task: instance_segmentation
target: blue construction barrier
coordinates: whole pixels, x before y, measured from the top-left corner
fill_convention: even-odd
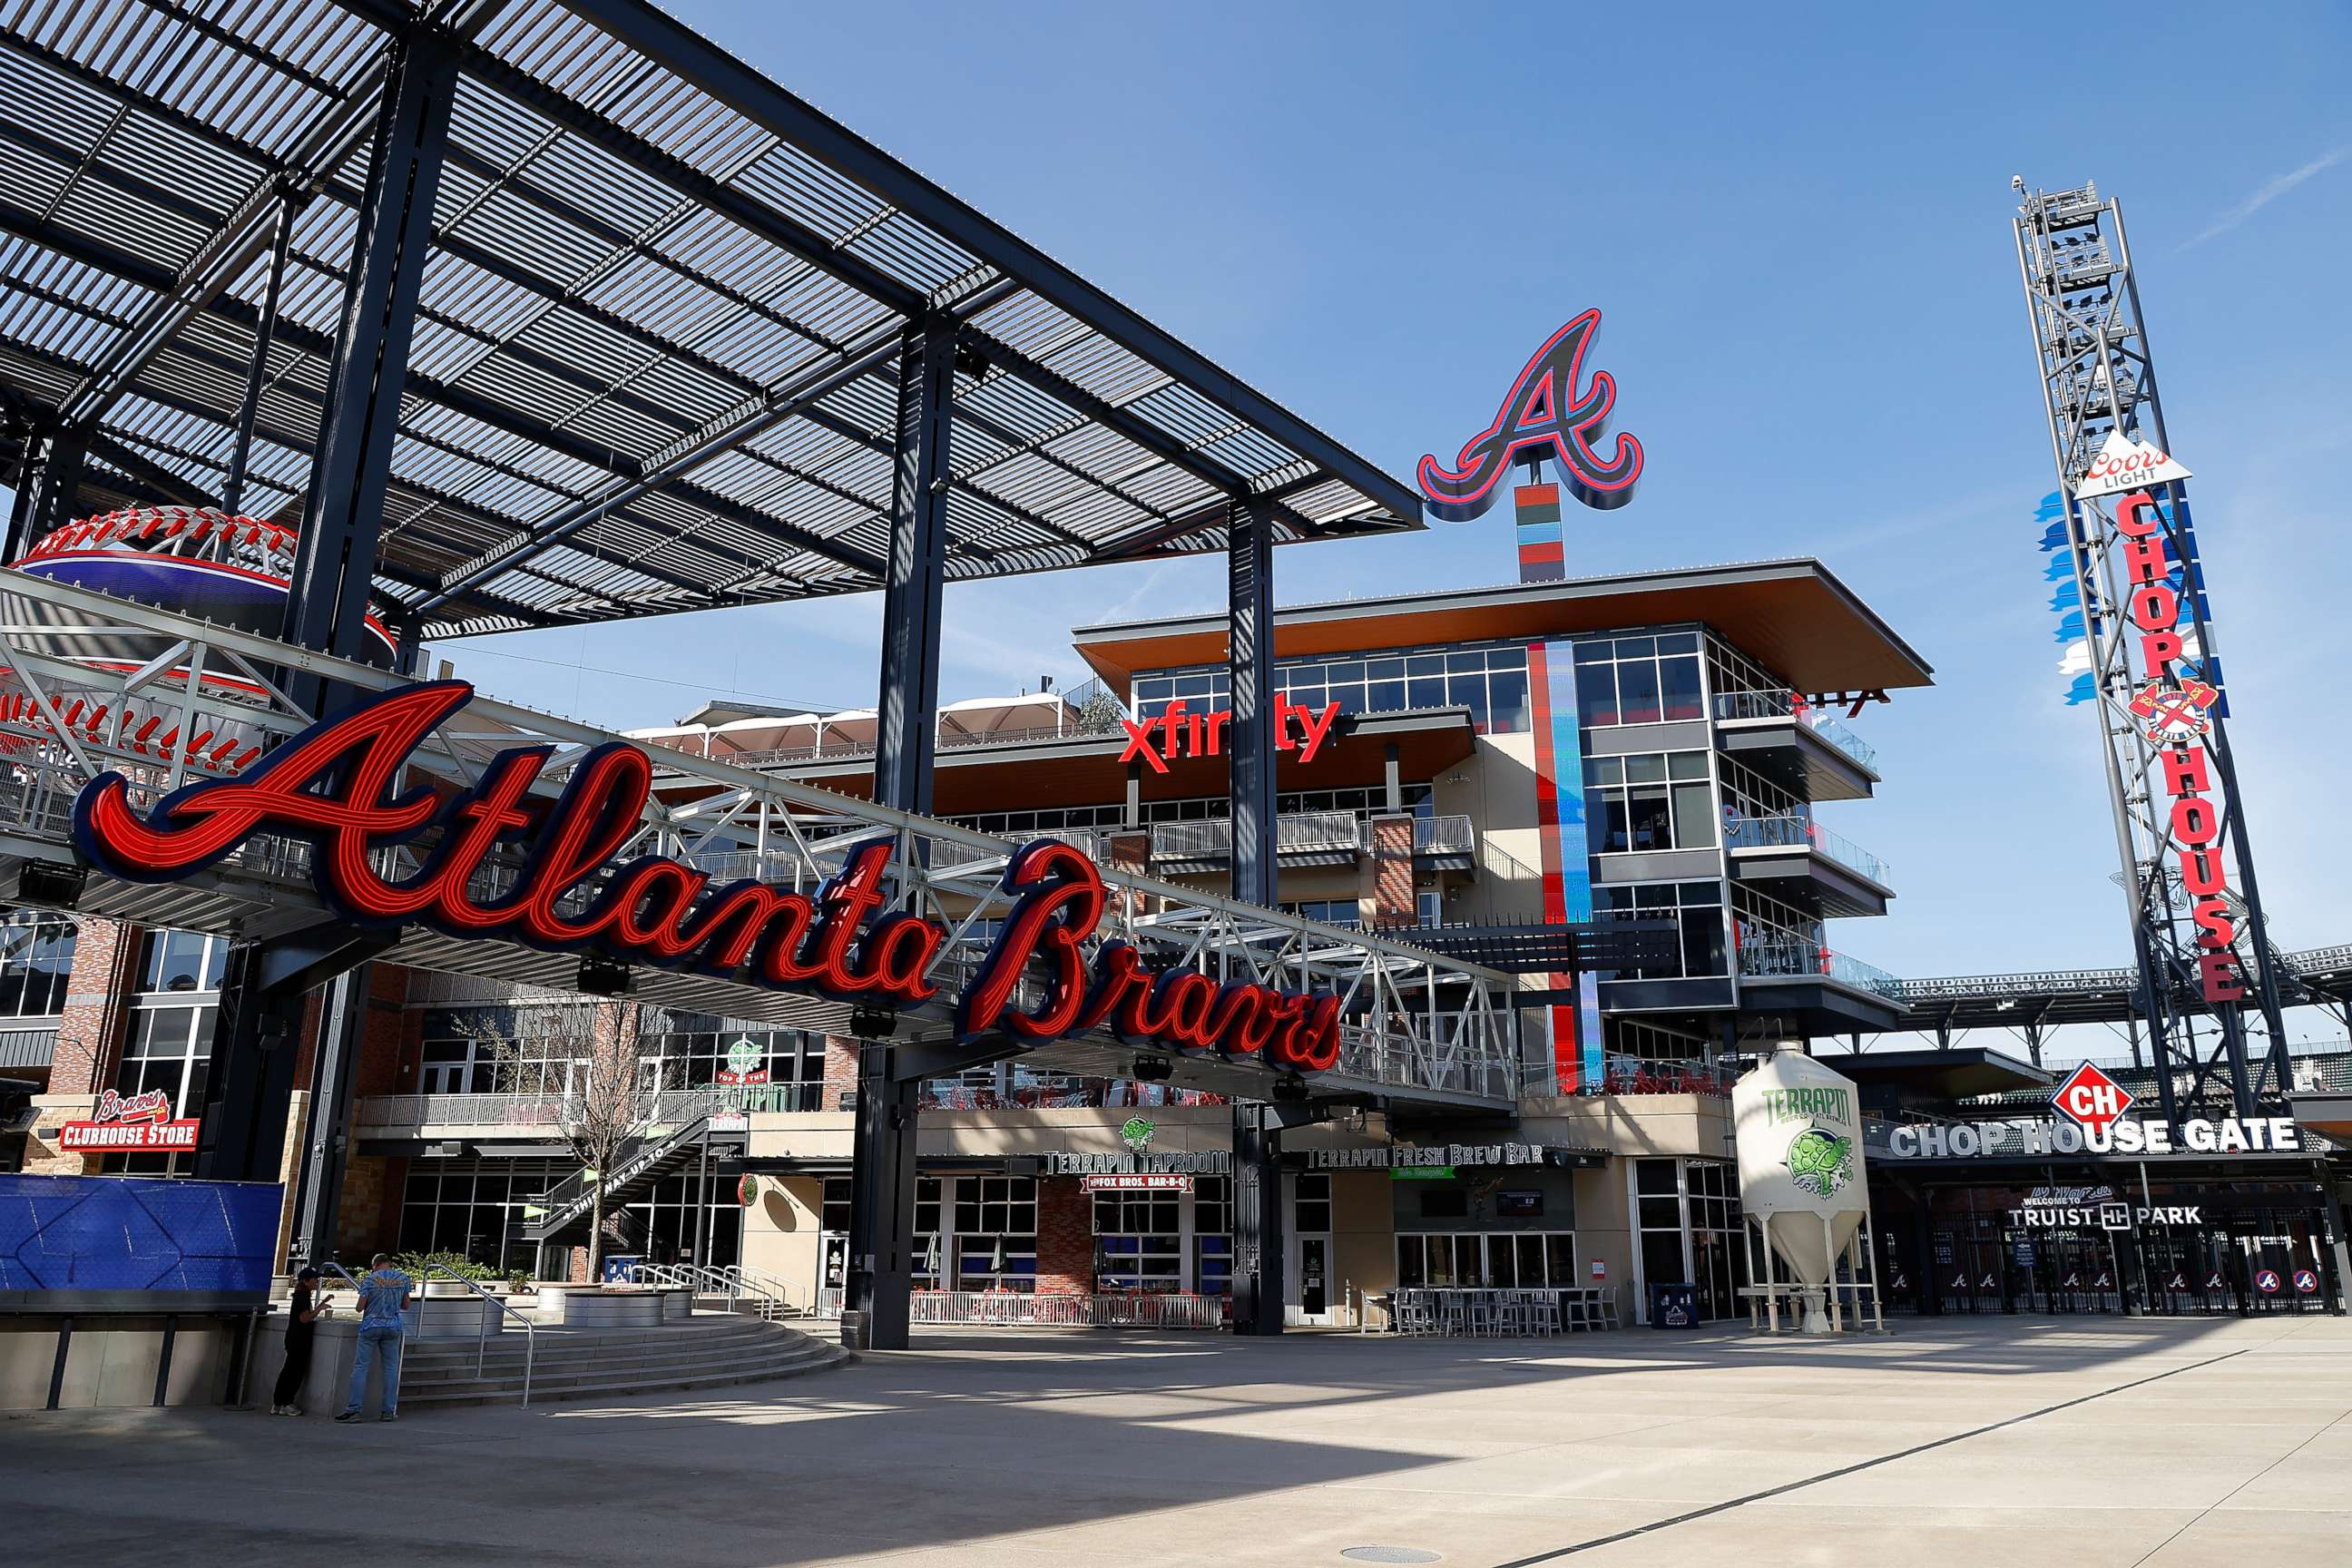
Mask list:
[[[284,1190],[281,1185],[155,1178],[0,1174],[0,1290],[20,1306],[34,1306],[46,1294],[131,1291],[208,1297],[265,1296],[271,1284]]]

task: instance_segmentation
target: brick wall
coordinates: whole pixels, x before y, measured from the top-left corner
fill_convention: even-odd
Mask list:
[[[140,927],[92,917],[80,917],[47,1090],[53,1094],[94,1094],[110,1083],[128,1018],[128,1005],[136,979],[133,972],[141,945]]]
[[[34,1173],[78,1175],[98,1173],[103,1155],[64,1152],[56,1146],[56,1129],[66,1121],[86,1118],[98,1091],[112,1084],[127,1025],[142,934],[138,926],[93,917],[77,917],[78,934],[47,1089],[35,1102],[41,1108],[25,1145],[24,1171]],[[200,1108],[177,1107],[179,1116],[194,1116]]]
[[[1036,1289],[1043,1295],[1090,1294],[1093,1289],[1095,1240],[1092,1229],[1092,1202],[1076,1177],[1046,1177],[1038,1182],[1038,1228],[1036,1243]]]
[[[1413,857],[1413,819],[1407,815],[1382,815],[1370,818],[1372,890],[1371,908],[1364,912],[1368,924],[1376,929],[1417,923]]]
[[[376,1250],[394,1250],[398,1234],[398,1215],[407,1162],[404,1159],[354,1154],[347,1162],[335,1235],[335,1249],[340,1259],[363,1261]]]
[[[839,1110],[844,1109],[845,1099],[856,1089],[859,1048],[857,1040],[828,1036],[825,1039],[820,1110]]]

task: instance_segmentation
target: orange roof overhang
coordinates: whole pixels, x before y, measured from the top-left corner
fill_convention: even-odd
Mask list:
[[[1123,802],[1128,784],[1127,736],[1118,731],[1108,736],[1070,736],[1028,742],[947,748],[937,753],[932,814],[940,816]],[[1402,780],[1427,782],[1473,755],[1476,740],[1466,709],[1450,708],[1409,712],[1341,716],[1311,762],[1302,763],[1297,751],[1277,753],[1276,788],[1290,791],[1379,785],[1384,782],[1387,745],[1396,744]],[[1137,760],[1142,800],[1224,796],[1228,791],[1228,755],[1168,757],[1164,774]],[[871,757],[777,770],[792,779],[862,799],[872,795]],[[659,784],[663,795],[675,799],[708,793],[704,787],[684,780]]]
[[[1891,689],[1930,685],[1932,668],[1818,561],[1804,559],[1454,591],[1285,608],[1276,611],[1274,651],[1276,658],[1307,658],[1488,640],[1520,640],[1684,623],[1704,623],[1807,693]],[[1072,634],[1076,649],[1108,683],[1124,691],[1137,672],[1227,662],[1225,617],[1221,614],[1079,628]]]

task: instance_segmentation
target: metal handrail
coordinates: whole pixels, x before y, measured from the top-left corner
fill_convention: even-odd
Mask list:
[[[1863,766],[1875,772],[1876,751],[1844,724],[1819,710],[1800,704],[1792,692],[1777,689],[1724,690],[1715,694],[1713,706],[1716,719],[1721,721],[1787,718],[1793,719]]]
[[[423,1288],[436,1273],[447,1277],[524,1325],[526,1332],[526,1363],[520,1408],[528,1409],[535,1361],[535,1322],[476,1283],[444,1265],[426,1263],[420,1269],[417,1281],[417,1324],[420,1333],[426,1299]],[[488,1314],[483,1314],[478,1335],[477,1380],[482,1379],[486,1365]]]
[[[1729,848],[1788,847],[1810,849],[1885,887],[1889,883],[1889,867],[1879,858],[1801,812],[1766,816],[1744,816],[1727,823],[1726,842]]]

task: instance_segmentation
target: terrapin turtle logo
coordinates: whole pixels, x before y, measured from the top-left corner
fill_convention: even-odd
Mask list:
[[[1138,1116],[1128,1119],[1120,1128],[1119,1134],[1124,1143],[1132,1151],[1138,1153],[1143,1152],[1156,1131],[1155,1123],[1147,1119]]]
[[[1852,1178],[1853,1171],[1853,1141],[1849,1137],[1837,1136],[1817,1127],[1798,1133],[1790,1144],[1786,1164],[1797,1187],[1826,1198],[1839,1190]]]

